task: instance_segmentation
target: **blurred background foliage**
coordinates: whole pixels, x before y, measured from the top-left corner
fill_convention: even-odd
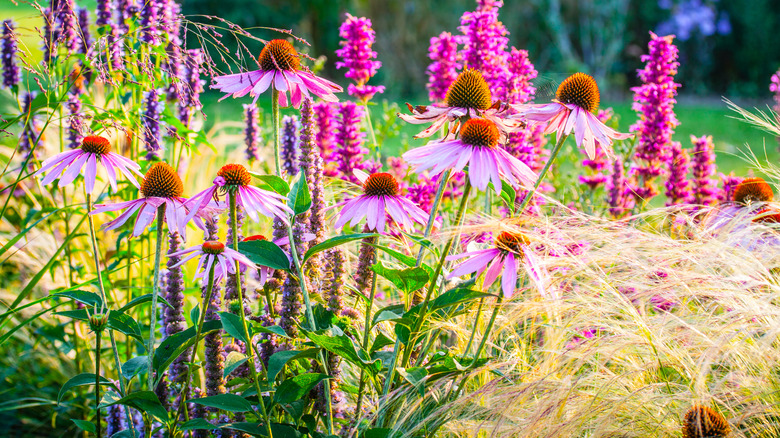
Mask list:
[[[510,44],[528,50],[539,72],[551,72],[551,78],[576,71],[588,71],[601,81],[603,91],[613,95],[623,95],[637,82],[636,71],[641,65],[640,56],[646,49],[650,31],[677,35],[681,66],[676,80],[683,84],[681,94],[702,96],[721,95],[750,98],[767,97],[769,78],[780,65],[780,6],[775,0],[506,0],[499,16],[510,33]],[[457,35],[462,13],[475,7],[474,0],[304,0],[290,1],[268,0],[183,0],[183,12],[188,15],[218,15],[244,27],[267,26],[291,30],[311,43],[308,54],[315,57],[324,55],[329,59],[324,68],[331,77],[338,77],[332,61],[339,42],[337,29],[345,13],[371,18],[377,33],[376,51],[383,66],[374,83],[386,85],[391,96],[412,97],[421,95],[426,81],[427,53],[430,38],[446,30]]]

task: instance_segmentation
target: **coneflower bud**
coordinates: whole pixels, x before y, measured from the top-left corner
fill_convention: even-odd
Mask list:
[[[108,319],[108,314],[97,313],[90,316],[88,322],[91,330],[95,332],[101,331],[107,327]]]
[[[296,116],[285,116],[282,121],[281,146],[280,154],[282,158],[282,166],[288,177],[293,177],[297,175],[299,170],[298,157],[298,124]]]
[[[16,36],[14,30],[14,25],[12,20],[9,19],[2,22],[2,41],[0,41],[0,48],[3,77],[3,86],[10,88],[17,86],[21,77],[19,68],[16,59],[18,50]]]
[[[727,436],[731,431],[730,426],[722,414],[707,406],[695,405],[686,412],[684,419],[683,430],[683,438],[722,438]]]
[[[246,156],[250,163],[251,164],[259,158],[258,153],[258,147],[260,143],[259,110],[255,104],[244,104],[245,124],[245,132]]]
[[[142,121],[143,131],[143,138],[145,146],[147,152],[146,159],[151,161],[159,159],[159,155],[162,148],[160,126],[160,116],[163,109],[163,103],[159,100],[162,94],[160,90],[156,89],[151,89],[144,94],[144,112]],[[146,4],[154,3],[150,1]]]

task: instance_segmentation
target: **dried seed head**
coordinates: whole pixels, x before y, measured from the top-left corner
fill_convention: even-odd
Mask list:
[[[300,69],[300,56],[289,41],[281,39],[276,39],[268,42],[261,52],[258,58],[261,68],[266,71],[273,70],[281,70],[292,71]]]
[[[498,143],[500,135],[498,129],[494,123],[485,119],[475,119],[474,118],[466,121],[462,126],[460,132],[460,138],[463,143],[474,146],[489,147],[495,147]]]
[[[447,106],[461,108],[471,108],[485,110],[491,106],[492,98],[489,86],[480,72],[473,69],[465,69],[456,79],[448,89],[445,100]]]
[[[143,179],[140,190],[144,197],[152,197],[175,198],[181,197],[183,193],[183,184],[180,178],[174,169],[166,163],[162,162],[156,163],[148,170]]]
[[[369,176],[364,183],[363,187],[364,189],[364,193],[368,196],[397,196],[399,191],[399,185],[395,178],[390,173],[374,173]]]
[[[572,104],[591,112],[595,112],[599,105],[600,96],[597,84],[592,76],[582,73],[576,73],[563,81],[558,88],[556,92],[556,98],[560,103]]]

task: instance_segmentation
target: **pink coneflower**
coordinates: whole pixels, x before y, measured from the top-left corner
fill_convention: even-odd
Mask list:
[[[413,114],[397,114],[402,120],[414,124],[423,124],[432,123],[429,127],[417,134],[415,138],[429,137],[443,127],[446,122],[451,122],[449,134],[454,134],[458,129],[463,118],[472,118],[483,117],[491,121],[500,129],[502,136],[523,127],[523,121],[508,119],[508,107],[497,102],[492,105],[492,98],[489,86],[480,72],[472,69],[465,69],[457,78],[448,89],[445,99],[444,106],[414,106],[407,104],[409,111]]]
[[[483,191],[487,188],[488,183],[492,181],[496,193],[500,194],[503,178],[514,187],[523,186],[532,186],[538,177],[529,167],[498,146],[500,134],[496,125],[489,120],[476,118],[467,120],[461,129],[459,139],[432,143],[409,151],[403,155],[403,159],[414,166],[417,173],[430,168],[430,177],[447,170],[460,171],[466,166],[470,166],[468,174],[472,185]]]
[[[105,205],[100,204],[89,214],[96,214],[127,209],[114,220],[101,227],[107,230],[116,229],[124,224],[138,210],[138,214],[134,226],[133,235],[137,237],[154,221],[159,207],[165,204],[165,217],[170,233],[177,232],[184,237],[187,223],[187,212],[184,205],[186,199],[182,197],[183,191],[182,181],[174,169],[166,163],[158,162],[151,167],[143,178],[140,188],[143,197],[135,200]]]
[[[82,174],[85,163],[87,168],[83,174],[87,193],[92,194],[96,180],[98,163],[106,170],[112,189],[117,192],[116,175],[118,169],[135,186],[140,187],[133,174],[143,177],[138,164],[118,154],[111,152],[110,142],[106,138],[99,136],[86,136],[81,143],[81,147],[61,153],[44,161],[41,168],[33,176],[37,176],[51,169],[42,181],[42,185],[47,185],[59,177],[59,187],[63,187],[72,183],[78,175]]]
[[[356,197],[343,202],[337,205],[342,207],[335,225],[337,229],[343,227],[349,220],[352,226],[357,225],[365,216],[367,225],[370,230],[375,230],[380,233],[384,232],[386,220],[388,214],[399,226],[408,231],[413,227],[413,221],[422,224],[426,223],[429,215],[404,197],[400,196],[398,182],[390,173],[376,173],[368,175],[360,171],[354,172],[363,185],[364,193]]]
[[[485,273],[482,290],[488,290],[498,277],[502,275],[501,286],[505,298],[510,298],[516,290],[518,263],[519,258],[529,276],[537,286],[544,297],[545,293],[545,281],[537,259],[528,245],[528,241],[526,237],[519,233],[503,231],[495,239],[495,244],[494,248],[480,250],[449,256],[446,260],[455,260],[469,257],[471,258],[454,267],[448,278],[459,277],[467,274],[476,273],[476,278]]]
[[[299,109],[304,97],[310,97],[309,92],[329,102],[339,101],[333,93],[342,91],[341,87],[327,80],[320,78],[305,70],[301,69],[300,62],[300,56],[289,41],[277,39],[268,42],[261,52],[258,58],[259,70],[221,76],[214,78],[215,84],[211,86],[227,94],[219,100],[225,99],[231,94],[234,98],[249,95],[254,98],[253,103],[257,101],[259,95],[271,87],[279,92],[279,104],[283,107],[288,106],[287,92],[289,91],[292,106]]]
[[[241,253],[226,247],[224,243],[217,241],[207,241],[202,244],[198,245],[170,254],[173,257],[182,257],[180,261],[170,268],[174,268],[179,266],[196,257],[200,257],[194,278],[203,278],[203,286],[207,285],[208,273],[210,272],[212,265],[215,265],[214,274],[214,283],[226,277],[228,273],[234,274],[236,261],[247,267],[254,268],[258,267]]]
[[[544,133],[549,134],[555,132],[559,135],[569,135],[574,131],[578,148],[583,146],[588,156],[592,161],[596,156],[595,150],[597,142],[607,155],[612,158],[612,139],[625,139],[631,137],[631,134],[619,133],[603,124],[593,113],[598,108],[600,96],[597,84],[591,76],[583,73],[576,73],[563,81],[557,89],[556,98],[552,103],[544,104],[526,104],[513,106],[518,112],[517,117],[525,118],[528,122],[546,125]]]
[[[263,215],[270,217],[276,216],[285,223],[289,224],[288,215],[292,215],[293,211],[284,203],[285,197],[276,193],[250,186],[251,176],[244,166],[237,164],[229,164],[221,167],[211,187],[195,195],[187,201],[187,206],[192,209],[187,217],[187,221],[196,215],[198,211],[206,208],[211,200],[217,198],[219,193],[225,193],[236,190],[236,204],[255,221],[259,220],[258,212]]]

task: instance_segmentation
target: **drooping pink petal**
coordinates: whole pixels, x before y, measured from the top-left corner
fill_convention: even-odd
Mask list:
[[[483,290],[487,291],[495,281],[502,270],[504,266],[504,258],[503,254],[496,257],[490,265],[485,273],[483,284]]]
[[[144,231],[154,220],[156,216],[157,208],[149,203],[145,203],[142,208],[138,212],[133,231],[133,235],[136,237],[140,236]]]
[[[114,220],[102,225],[101,228],[107,230],[111,230],[119,227],[125,224],[134,213],[145,204],[143,199],[135,200],[119,204],[125,204],[129,207],[126,211],[121,214]],[[96,209],[91,212],[91,214],[95,214],[101,212]],[[116,204],[109,206],[104,207],[112,207],[118,204]],[[111,210],[105,209],[102,211],[113,211]]]
[[[91,154],[85,153],[77,158],[62,175],[59,180],[58,186],[63,187],[71,184],[80,173],[82,168]]]
[[[475,252],[477,255],[454,268],[448,277],[450,278],[457,277],[470,273],[475,272],[478,270],[487,266],[490,261],[501,255],[499,250],[492,249],[481,252]]]
[[[505,298],[511,298],[515,291],[517,279],[517,264],[513,253],[509,252],[505,260],[502,276],[502,290]]]
[[[85,181],[85,187],[86,193],[91,194],[93,191],[96,180],[97,170],[97,164],[95,154],[89,153],[86,165],[86,169],[84,177]]]

